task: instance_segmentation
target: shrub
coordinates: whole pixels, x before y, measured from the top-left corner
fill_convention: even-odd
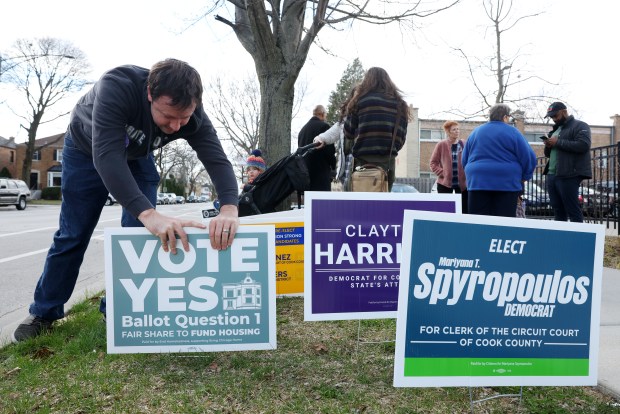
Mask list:
[[[42,190],[41,198],[45,200],[60,200],[61,198],[61,188],[59,187],[47,187]]]

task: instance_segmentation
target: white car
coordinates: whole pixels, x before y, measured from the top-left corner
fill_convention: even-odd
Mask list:
[[[21,180],[4,178],[0,178],[0,206],[7,205],[15,205],[18,210],[24,210],[27,206],[27,201],[31,199],[31,193],[26,183]]]
[[[400,183],[393,183],[393,185],[391,191],[393,193],[417,193],[419,192],[414,186],[406,184]]]
[[[165,197],[166,196],[168,200],[167,204],[176,204],[177,202],[177,197],[175,193],[165,193]]]

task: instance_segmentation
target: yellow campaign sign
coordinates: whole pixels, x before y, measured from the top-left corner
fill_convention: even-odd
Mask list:
[[[276,295],[303,295],[304,289],[304,221],[279,222],[273,221],[253,220],[250,222],[242,220],[242,225],[257,225],[272,224],[275,226],[276,286]]]
[[[275,223],[275,230],[276,238],[275,242],[276,266],[276,295],[298,295],[303,294],[304,288],[304,222],[289,222],[287,223]]]

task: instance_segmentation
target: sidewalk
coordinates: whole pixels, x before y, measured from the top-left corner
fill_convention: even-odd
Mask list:
[[[608,268],[603,268],[603,276],[601,306],[600,331],[599,359],[598,368],[598,384],[600,389],[604,392],[611,395],[620,401],[620,270]]]

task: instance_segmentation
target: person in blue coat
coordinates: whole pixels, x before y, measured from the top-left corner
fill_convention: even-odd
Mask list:
[[[466,143],[462,156],[462,164],[465,170],[467,187],[469,195],[468,202],[468,209],[470,214],[515,217],[518,198],[522,190],[523,182],[531,179],[536,165],[536,155],[525,138],[514,126],[510,125],[511,111],[508,105],[501,103],[493,106],[489,112],[489,121],[473,130]]]

